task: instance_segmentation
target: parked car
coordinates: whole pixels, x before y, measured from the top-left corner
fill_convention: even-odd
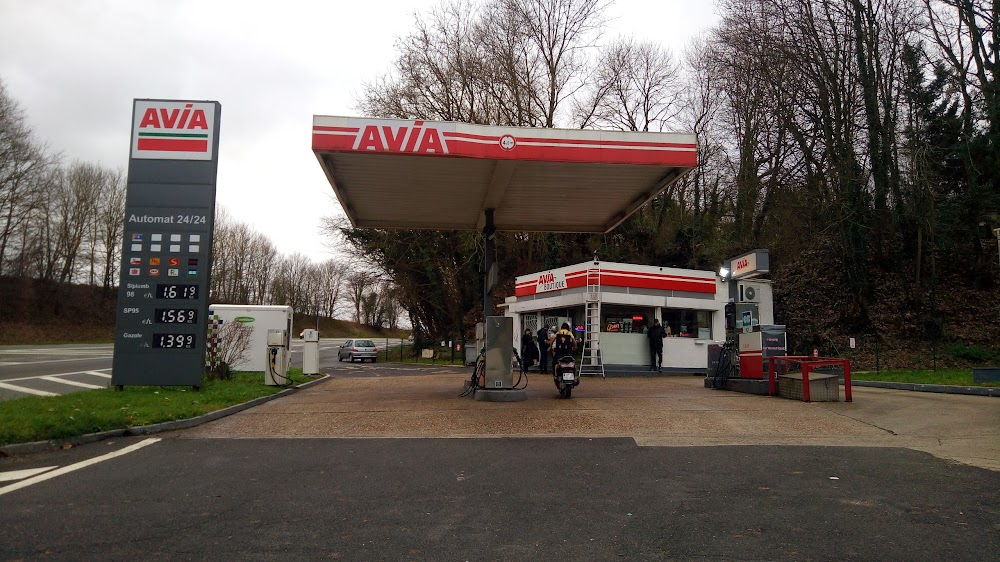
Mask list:
[[[338,361],[342,361],[346,358],[353,362],[358,358],[363,362],[369,360],[374,363],[377,359],[377,349],[372,341],[365,339],[348,340],[338,349]]]

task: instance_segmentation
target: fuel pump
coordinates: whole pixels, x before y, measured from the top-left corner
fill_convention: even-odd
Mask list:
[[[308,375],[319,374],[319,331],[312,329],[305,329],[302,334],[304,343],[303,350],[303,373]]]
[[[281,329],[269,329],[267,340],[267,352],[265,376],[265,384],[269,386],[287,386],[290,382],[287,376],[288,367],[290,360],[290,353],[288,337],[288,331]]]

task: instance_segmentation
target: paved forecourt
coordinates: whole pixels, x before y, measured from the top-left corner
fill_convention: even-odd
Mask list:
[[[802,445],[909,448],[980,467],[1000,470],[1000,402],[996,398],[922,393],[855,387],[853,403],[811,403],[705,389],[702,377],[585,378],[569,400],[559,398],[549,377],[531,376],[527,402],[495,404],[457,398],[469,370],[449,367],[423,368],[412,366],[397,374],[394,366],[380,364],[361,369],[332,369],[332,380],[290,396],[190,430],[185,436],[193,438],[268,437],[413,437],[422,438],[522,436],[585,437],[632,437],[639,445],[658,446],[752,445]]]
[[[572,399],[559,399],[547,377],[531,377],[527,402],[487,403],[457,397],[469,369],[375,364],[341,365],[333,379],[238,414],[188,430],[147,437],[116,439],[65,450],[0,460],[0,559],[52,558],[273,559],[785,559],[984,560],[1000,550],[1000,416],[997,399],[858,388],[853,403],[806,403],[705,389],[700,377],[585,379]]]

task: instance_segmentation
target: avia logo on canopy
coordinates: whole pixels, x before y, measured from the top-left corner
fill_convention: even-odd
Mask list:
[[[212,160],[212,155],[215,114],[215,105],[211,103],[155,100],[135,100],[132,140],[132,157],[148,159],[195,160]]]
[[[361,130],[355,139],[353,150],[358,151],[395,152],[434,154],[448,154],[447,144],[439,129],[432,127],[425,127],[423,121],[414,121],[413,126],[367,125]]]

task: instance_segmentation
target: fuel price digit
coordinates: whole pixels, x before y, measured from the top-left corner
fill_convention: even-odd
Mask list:
[[[153,348],[174,349],[193,349],[195,345],[195,336],[192,334],[176,334],[171,333],[167,334],[154,334],[153,341]]]
[[[155,309],[155,323],[178,324],[193,324],[197,322],[197,311],[194,309],[181,309],[170,308],[166,309]]]

